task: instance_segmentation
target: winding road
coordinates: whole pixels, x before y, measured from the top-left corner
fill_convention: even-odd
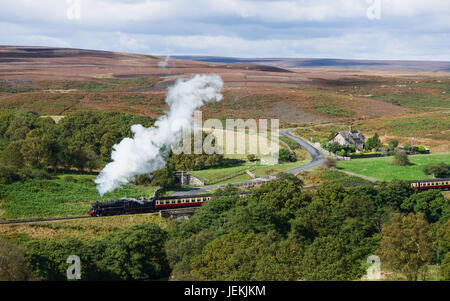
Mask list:
[[[288,138],[300,144],[310,155],[312,159],[309,163],[287,170],[283,171],[285,173],[296,174],[301,171],[306,170],[311,168],[322,164],[326,157],[317,149],[310,144],[304,140],[298,137],[294,136],[290,134],[294,129],[286,129],[280,131],[280,135]],[[185,196],[190,195],[201,194],[207,192],[211,190],[220,188],[224,188],[228,184],[223,184],[219,185],[212,185],[199,187],[189,188],[185,190],[175,192],[170,195],[172,196]],[[269,181],[275,178],[276,174],[265,177],[247,181],[235,183],[230,184],[236,186],[245,186],[255,184],[260,184],[264,182]]]

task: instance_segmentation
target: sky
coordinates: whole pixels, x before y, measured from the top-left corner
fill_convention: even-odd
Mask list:
[[[280,57],[364,59],[435,60],[450,61],[450,0],[322,0],[275,1],[263,0],[168,0],[164,1],[142,0],[0,0],[0,45],[43,46],[91,49],[159,55],[200,55],[261,58]]]

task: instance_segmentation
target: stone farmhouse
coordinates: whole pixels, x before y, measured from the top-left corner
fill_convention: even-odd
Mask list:
[[[336,134],[336,136],[330,141],[328,142],[331,143],[336,142],[343,146],[354,146],[356,150],[363,150],[365,146],[365,137],[361,132],[352,130],[352,126],[350,125],[348,131],[342,131]]]

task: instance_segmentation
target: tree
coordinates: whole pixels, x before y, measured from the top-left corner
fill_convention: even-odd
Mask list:
[[[248,258],[236,258],[235,260],[231,260],[238,251],[245,248],[253,244],[257,236],[253,233],[245,234],[235,231],[231,232],[231,233],[223,235],[207,244],[203,249],[202,253],[192,258],[192,275],[195,280],[208,281],[220,280],[223,281],[231,281],[236,280],[247,281],[251,279],[250,271],[240,276],[239,270],[251,264]]]
[[[157,186],[165,188],[173,187],[173,186],[175,182],[175,171],[173,165],[169,163],[165,168],[153,172],[152,176],[151,183],[153,186]]]
[[[447,252],[442,262],[439,273],[441,280],[446,281],[450,281],[450,252]]]
[[[396,147],[397,147],[399,143],[398,140],[394,139],[393,139],[391,140],[390,140],[388,144],[388,148],[390,151],[394,151]]]
[[[390,222],[384,225],[382,229],[382,238],[379,251],[382,262],[390,266],[393,270],[402,274],[410,281],[417,281],[420,274],[425,277],[428,265],[432,258],[432,251],[433,245],[431,237],[429,233],[430,227],[425,219],[423,213],[414,213],[404,216],[398,213],[393,213],[390,218]]]
[[[80,150],[79,149],[72,151],[69,155],[69,160],[70,164],[78,169],[80,173],[83,171],[86,166],[89,159],[88,160],[87,154],[84,150]]]
[[[105,133],[101,138],[100,143],[100,147],[99,149],[101,157],[104,161],[109,161],[112,148],[113,145],[120,141],[120,134],[114,130],[110,130]]]
[[[301,271],[299,267],[301,247],[294,242],[287,241],[283,241],[281,236],[275,232],[270,232],[266,234],[257,234],[251,233],[245,234],[234,231],[228,234],[223,235],[207,244],[201,253],[192,258],[191,262],[192,266],[191,274],[195,280],[216,280],[229,281],[233,280],[246,281],[300,280],[301,275]]]
[[[407,154],[403,151],[396,151],[394,156],[394,160],[392,162],[393,165],[404,166],[411,165]]]
[[[436,233],[437,247],[437,253],[438,261],[442,260],[442,258],[448,256],[450,249],[450,219],[448,219],[445,223],[440,226]],[[447,259],[447,263],[450,264],[450,263]]]
[[[302,261],[302,269],[304,280],[311,281],[330,281],[355,280],[360,278],[364,272],[358,260],[352,255],[350,247],[339,237],[335,236],[317,237],[312,244],[306,248]]]
[[[378,148],[382,146],[382,144],[377,133],[375,133],[372,138],[368,138],[365,144],[366,145],[366,149],[370,149],[369,150]]]
[[[14,115],[10,121],[9,125],[4,134],[8,138],[13,141],[21,140],[25,138],[28,132],[34,128],[34,123],[37,118],[31,114],[18,114]]]
[[[199,223],[203,229],[208,229],[212,228],[216,230],[221,229],[228,221],[227,216],[227,212],[233,208],[239,199],[239,195],[235,192],[230,195],[217,195],[213,197],[207,202],[198,210],[194,216],[194,219],[198,220]]]
[[[337,151],[341,150],[342,146],[337,142],[332,142],[334,143],[329,143],[326,145],[326,149],[331,152],[334,153],[339,152]]]
[[[430,175],[431,175],[436,178],[445,178],[450,177],[450,164],[447,164],[443,162],[442,163],[436,164],[430,164],[425,166],[423,170],[425,174]]]
[[[23,140],[18,140],[20,141],[16,141],[9,143],[3,151],[1,155],[1,164],[6,165],[14,167],[18,169],[22,168],[25,166],[24,162],[24,158],[21,152],[21,151],[23,147]]]
[[[124,280],[155,280],[169,275],[169,266],[166,257],[164,246],[167,239],[167,233],[154,224],[143,224],[130,227],[112,235],[103,241],[105,246],[103,252],[98,254],[97,263],[98,267],[102,270],[110,273],[119,279]]]
[[[101,167],[102,162],[101,162],[99,157],[96,152],[92,151],[94,150],[90,150],[86,152],[86,157],[87,159],[86,166],[92,174],[92,172],[93,170]]]
[[[7,166],[0,166],[0,184],[10,184],[12,183],[20,180],[20,176],[17,173],[15,168]]]
[[[168,241],[165,248],[166,250],[168,260],[172,269],[171,278],[178,281],[183,280],[194,280],[191,274],[192,269],[191,264],[191,259],[199,254],[201,254],[204,247],[211,241],[215,239],[215,237],[213,233],[207,230],[203,230],[186,239],[178,238],[172,239]]]
[[[439,221],[441,217],[450,214],[450,201],[442,195],[441,191],[432,189],[411,195],[409,198],[405,199],[401,205],[401,208],[407,212],[420,212],[424,213],[426,218],[429,223],[433,223]]]
[[[395,179],[389,182],[385,182],[381,183],[377,189],[379,198],[376,206],[380,209],[384,207],[389,207],[396,211],[400,211],[402,205],[404,200],[408,198],[416,192],[414,188],[413,189],[408,181]]]
[[[51,147],[51,142],[50,137],[46,134],[40,129],[34,129],[29,132],[26,136],[26,138],[22,146],[21,152],[23,156],[24,160],[28,166],[36,168],[40,168],[47,167],[53,155]]]
[[[279,160],[283,162],[295,162],[296,160],[295,155],[293,154],[288,150],[284,148],[281,148],[279,151]]]
[[[0,281],[24,281],[37,280],[37,278],[32,272],[26,263],[23,250],[18,247],[17,246],[2,240],[0,240]]]

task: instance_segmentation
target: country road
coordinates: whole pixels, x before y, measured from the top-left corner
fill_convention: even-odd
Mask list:
[[[304,140],[298,137],[292,135],[289,133],[295,129],[280,130],[280,135],[288,138],[300,144],[310,155],[312,159],[309,163],[287,170],[283,171],[285,173],[296,174],[302,170],[306,170],[319,165],[322,164],[326,157],[317,149],[310,144]],[[184,196],[197,194],[201,194],[214,189],[223,188],[227,185],[222,184],[220,185],[212,185],[200,187],[190,188],[182,191],[178,191],[171,194],[171,196]],[[256,183],[255,184],[271,180],[271,179],[275,178],[276,174],[270,175],[263,178],[230,184],[236,186],[247,185],[252,183]]]

